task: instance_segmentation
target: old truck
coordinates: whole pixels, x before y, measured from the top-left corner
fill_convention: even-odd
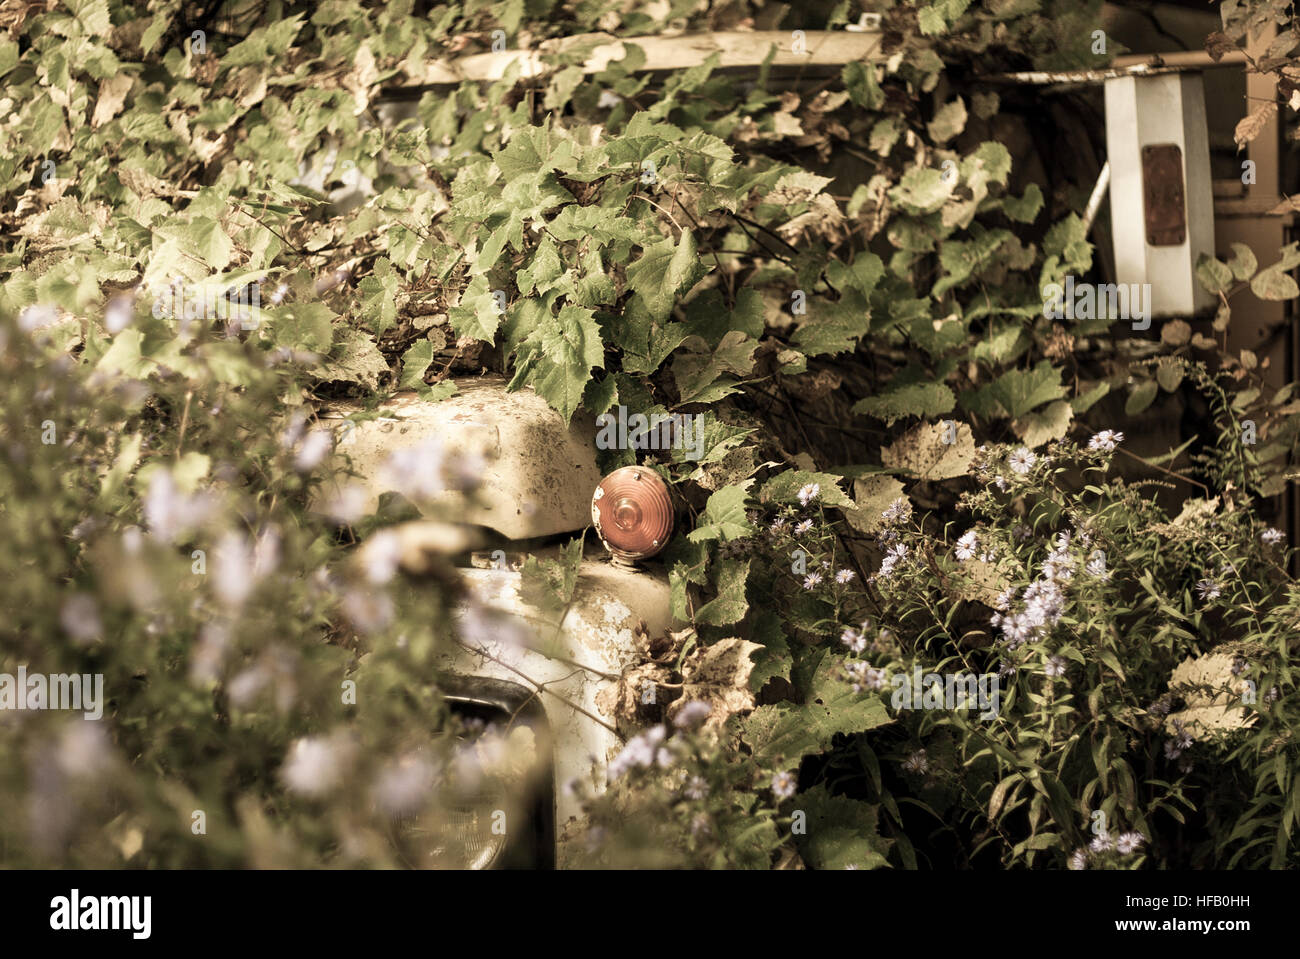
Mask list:
[[[531,389],[510,392],[499,376],[456,379],[457,393],[438,402],[400,393],[381,408],[378,417],[355,423],[341,406],[326,414],[338,431],[340,453],[345,452],[374,506],[385,491],[383,464],[395,453],[435,440],[447,456],[472,459],[481,480],[472,497],[453,491],[438,499],[439,511],[478,531],[485,547],[462,558],[466,597],[460,601],[458,636],[442,644],[438,662],[443,690],[456,712],[504,728],[526,724],[536,745],[537,773],[526,778],[527,798],[510,797],[527,822],[493,831],[493,814],[499,804],[490,793],[451,811],[450,838],[431,852],[431,863],[469,868],[565,866],[582,831],[582,796],[600,792],[606,785],[607,765],[624,744],[602,695],[636,659],[635,630],[660,634],[671,626],[668,577],[653,563],[633,564],[589,545],[571,602],[558,613],[523,599],[519,563],[525,553],[545,558],[593,524],[593,495],[603,480],[597,464],[596,425],[590,416],[576,415],[570,426]],[[622,532],[635,536],[641,518],[634,505],[623,501]]]

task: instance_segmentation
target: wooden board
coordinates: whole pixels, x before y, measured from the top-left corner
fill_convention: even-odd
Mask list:
[[[600,32],[545,41],[533,50],[512,50],[427,62],[423,76],[413,77],[403,85],[426,86],[457,84],[464,81],[494,81],[502,79],[512,66],[518,65],[520,77],[537,76],[553,68],[543,58],[566,51],[585,54],[582,69],[587,75],[605,70],[609,64],[626,57],[626,46],[637,45],[645,52],[645,62],[638,72],[685,69],[703,64],[712,54],[719,54],[720,68],[759,67],[775,44],[774,67],[838,67],[858,60],[883,60],[879,31],[858,32],[836,31],[803,31],[802,52],[795,53],[793,31],[742,31],[672,36],[651,36],[621,39]]]

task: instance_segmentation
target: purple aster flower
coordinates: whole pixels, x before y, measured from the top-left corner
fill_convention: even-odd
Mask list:
[[[1141,833],[1130,831],[1121,834],[1117,840],[1116,847],[1118,852],[1123,855],[1129,855],[1136,851],[1146,842],[1145,838]]]
[[[905,771],[916,774],[921,775],[925,774],[928,770],[928,757],[925,749],[920,749],[909,756],[902,764]]]
[[[906,522],[911,519],[912,511],[910,503],[905,497],[899,497],[887,508],[881,513],[885,522],[892,525]]]
[[[867,644],[867,640],[864,634],[858,630],[851,627],[848,627],[843,630],[839,641],[853,653],[860,653],[864,651]]]
[[[683,788],[683,794],[687,799],[699,801],[704,799],[709,795],[709,790],[707,782],[703,777],[697,775],[691,777],[687,781]]]
[[[692,700],[684,705],[677,713],[673,721],[677,728],[685,730],[694,730],[701,726],[707,719],[712,711],[711,705],[702,700]]]
[[[796,793],[798,785],[796,776],[787,771],[779,771],[772,778],[771,789],[778,800],[788,799]]]
[[[1089,845],[1089,849],[1095,853],[1104,853],[1114,849],[1114,841],[1107,831],[1102,831],[1096,835]]]

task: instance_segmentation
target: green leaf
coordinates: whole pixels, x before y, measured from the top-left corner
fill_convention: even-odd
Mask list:
[[[918,11],[918,26],[923,35],[930,36],[947,33],[948,25],[941,12],[935,6],[925,6]]]
[[[651,319],[657,322],[667,318],[675,304],[677,295],[693,286],[708,271],[697,255],[693,234],[684,231],[676,245],[669,238],[645,248],[641,257],[627,266],[626,271],[629,288],[640,294]]]
[[[448,319],[453,330],[460,336],[467,336],[489,343],[493,342],[503,317],[486,275],[479,275],[472,280],[458,305],[448,310]]]
[[[798,494],[801,489],[810,484],[816,484],[819,488],[817,502],[825,506],[856,509],[854,502],[838,485],[843,477],[828,473],[797,470],[788,470],[773,477],[764,483],[760,491],[760,501],[764,503],[799,503]]]
[[[525,383],[529,384],[559,412],[567,425],[581,403],[591,370],[602,366],[604,355],[603,341],[591,310],[575,306],[565,306],[554,316],[548,313],[520,346],[517,355],[516,374],[509,385],[512,390]]]
[[[1251,281],[1251,288],[1255,295],[1264,300],[1281,301],[1293,299],[1300,295],[1300,289],[1293,278],[1282,267],[1282,263],[1277,263],[1259,272]]]
[[[739,484],[725,487],[711,494],[707,502],[703,520],[688,536],[689,541],[697,543],[714,539],[725,541],[739,539],[752,534],[754,530],[746,515],[746,503],[749,487],[754,483],[752,479]]]
[[[1099,400],[1110,392],[1110,383],[1103,380],[1091,389],[1081,393],[1070,401],[1072,407],[1075,413],[1080,415],[1084,413]]]
[[[665,324],[652,320],[641,297],[634,293],[627,301],[620,316],[611,318],[609,327],[612,343],[624,351],[623,370],[628,373],[653,373],[689,334],[686,324],[674,322]]]
[[[565,139],[553,128],[548,119],[544,125],[524,128],[515,131],[506,147],[492,157],[506,180],[527,177],[540,178],[540,175],[559,166],[570,164],[573,160],[573,143]]]
[[[1238,280],[1243,281],[1250,279],[1254,274],[1257,268],[1257,260],[1251,248],[1243,243],[1235,242],[1231,244],[1234,255],[1228,264],[1234,277]]]
[[[1050,274],[1062,278],[1068,272],[1083,273],[1092,267],[1092,245],[1088,242],[1082,219],[1077,214],[1071,213],[1050,228],[1043,241],[1043,253],[1049,259],[1043,270],[1045,276],[1039,287],[1048,283],[1046,276]],[[1054,259],[1055,269],[1048,269]]]
[[[829,657],[820,664],[814,677],[808,703],[800,705],[784,703],[758,707],[741,725],[742,738],[749,744],[757,761],[771,768],[795,764],[803,755],[825,753],[837,733],[849,734],[866,731],[892,722],[882,699],[874,693],[855,694],[848,683],[835,677],[837,657]]]
[[[270,324],[271,333],[277,346],[319,353],[328,353],[334,337],[333,322],[338,316],[322,303],[318,302],[295,303],[275,309]]]
[[[520,294],[527,296],[535,290],[540,293],[547,292],[564,271],[558,249],[553,241],[548,237],[544,237],[534,252],[528,266],[518,272],[517,283]]]
[[[994,230],[985,232],[976,227],[971,241],[948,240],[940,246],[940,263],[947,272],[934,286],[932,295],[936,300],[949,290],[961,286],[980,270],[1001,245],[1013,237],[1009,230]]]
[[[889,193],[890,199],[908,212],[921,214],[935,212],[952,194],[956,181],[946,181],[939,170],[926,167],[908,169],[901,178],[898,185],[892,188]]]
[[[891,841],[879,836],[877,807],[857,800],[830,794],[823,782],[796,797],[796,806],[806,814],[806,831],[799,843],[801,856],[810,868],[842,870],[851,867],[861,869],[883,868],[888,865],[887,856]]]
[[[830,302],[817,298],[809,301],[809,315],[793,336],[793,344],[808,357],[839,353],[854,349],[859,339],[870,332],[872,313],[863,296],[855,290],[851,290],[837,302]]]
[[[1125,405],[1125,414],[1130,416],[1138,414],[1151,405],[1158,392],[1158,384],[1156,380],[1152,379],[1143,382],[1132,391]]]
[[[1201,254],[1196,265],[1196,275],[1203,287],[1211,293],[1218,293],[1227,291],[1233,283],[1233,272],[1228,266],[1217,259],[1206,254]]]
[[[978,171],[986,175],[989,181],[1000,184],[1006,184],[1012,165],[1012,160],[1009,149],[1004,144],[997,141],[985,141],[962,161],[961,168],[962,178],[969,180],[976,180]]]
[[[381,257],[376,261],[373,275],[362,278],[358,284],[358,289],[362,296],[363,312],[370,320],[370,328],[376,335],[380,335],[396,323],[397,309],[396,299],[400,286],[400,277],[387,257]]]
[[[878,110],[884,103],[884,93],[877,82],[874,64],[855,61],[845,65],[842,71],[842,80],[855,106],[865,109]]]
[[[425,402],[439,402],[459,392],[458,386],[452,380],[443,380],[428,387],[420,386],[418,394],[421,400]]]
[[[1030,182],[1021,198],[1008,197],[1003,200],[1002,205],[1003,212],[1013,221],[1021,223],[1031,223],[1036,219],[1044,204],[1044,200],[1041,190],[1037,184]]]
[[[727,625],[740,622],[748,611],[749,605],[746,595],[746,586],[752,560],[723,560],[720,565],[716,586],[716,597],[698,610],[695,616],[695,623],[706,625]]]
[[[1068,431],[1072,421],[1073,411],[1071,404],[1063,400],[1051,402],[1044,410],[1029,413],[1013,422],[1012,428],[1028,448],[1033,449],[1050,441],[1062,439]]]
[[[208,217],[196,217],[183,232],[193,244],[199,254],[211,269],[218,272],[223,271],[230,261],[232,253],[232,244],[229,237],[217,221]]]
[[[520,597],[527,603],[542,611],[547,618],[559,619],[570,605],[577,588],[584,547],[582,537],[575,537],[560,551],[556,559],[528,556],[520,570]]]
[[[402,372],[399,384],[399,389],[419,389],[424,386],[423,377],[431,363],[434,355],[434,344],[427,339],[416,343],[402,355]]]
[[[1008,370],[992,383],[970,393],[963,394],[961,401],[964,407],[980,415],[993,416],[1020,417],[1041,405],[1063,397],[1067,390],[1060,382],[1061,371],[1053,366],[1049,360],[1043,359],[1031,370]]]
[[[754,363],[753,355],[759,344],[740,331],[734,330],[726,334],[716,350],[711,353],[680,352],[674,362],[672,370],[680,395],[680,403],[710,403],[736,391],[735,381],[730,378],[722,379],[723,374],[730,373],[742,376],[751,373]]]
[[[860,400],[851,410],[855,413],[865,413],[882,420],[888,425],[907,416],[933,417],[951,411],[956,400],[951,390],[943,383],[916,383],[892,389],[882,394]]]
[[[753,641],[764,647],[763,651],[753,654],[754,668],[750,675],[750,689],[754,692],[760,691],[770,678],[789,679],[792,660],[781,617],[773,612],[760,610],[754,620]]]
[[[331,359],[325,363],[322,375],[325,379],[357,382],[373,390],[378,388],[380,377],[390,372],[388,365],[372,337],[358,330],[344,326],[336,328],[336,342]]]
[[[149,25],[141,37],[141,49],[147,56],[167,30],[171,23],[172,16],[171,12],[164,11],[157,14],[150,19]]]
[[[945,105],[937,111],[933,119],[927,125],[927,131],[936,144],[943,144],[960,134],[965,128],[968,116],[965,104],[961,96]]]

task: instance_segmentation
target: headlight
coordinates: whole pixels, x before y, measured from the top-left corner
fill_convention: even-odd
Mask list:
[[[549,730],[545,714],[535,697],[521,686],[496,680],[454,677],[443,684],[450,706],[470,731],[458,740],[452,772],[456,791],[424,812],[397,823],[397,841],[414,869],[548,868],[554,866],[554,779]]]
[[[503,788],[480,794],[465,802],[440,807],[425,816],[427,823],[417,819],[403,826],[403,838],[423,853],[423,861],[413,864],[422,868],[445,869],[486,869],[497,865],[506,847],[509,836],[509,829],[494,831],[494,826],[499,819],[498,813],[505,813],[508,828],[511,810],[506,804],[506,793]]]

